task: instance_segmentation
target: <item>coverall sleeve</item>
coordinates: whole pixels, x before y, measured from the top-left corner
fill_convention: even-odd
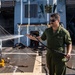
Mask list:
[[[65,44],[68,45],[72,43],[72,41],[69,33],[68,30],[65,36]]]
[[[46,39],[46,30],[45,30],[42,35],[41,38],[44,42]]]

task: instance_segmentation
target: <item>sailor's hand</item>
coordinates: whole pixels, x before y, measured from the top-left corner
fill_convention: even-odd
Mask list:
[[[32,39],[33,36],[29,34],[26,34],[27,37],[31,39]]]
[[[68,62],[70,60],[71,56],[70,52],[69,54],[68,52],[65,57],[64,55],[64,58],[61,60],[64,62]]]
[[[32,36],[30,34],[26,34],[27,38],[28,37]]]
[[[71,53],[67,53],[66,56],[67,59],[70,59],[71,57]]]
[[[29,39],[37,41],[37,39],[33,36],[29,34],[26,34],[26,35]]]
[[[35,36],[29,34],[26,34],[27,37],[31,39],[37,41],[40,40],[41,41],[41,37],[39,36],[38,37],[35,37]],[[39,39],[37,40],[37,39]],[[37,38],[37,39],[36,39]]]

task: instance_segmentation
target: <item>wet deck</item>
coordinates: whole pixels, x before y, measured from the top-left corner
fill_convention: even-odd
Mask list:
[[[10,59],[8,61],[6,60],[6,62],[5,67],[0,68],[0,75],[46,75],[45,71],[42,65],[43,64],[47,65],[46,64],[45,57],[46,51],[43,51],[43,55],[41,56],[38,55],[38,51],[33,51],[33,49],[29,48],[20,49],[16,48],[8,47],[7,48],[3,48],[2,53],[2,57],[6,59],[8,59],[6,58]],[[68,69],[67,68],[67,73],[65,74],[70,75],[75,75],[75,71]],[[73,46],[73,51],[75,48],[75,46]],[[46,68],[47,70],[47,67]]]

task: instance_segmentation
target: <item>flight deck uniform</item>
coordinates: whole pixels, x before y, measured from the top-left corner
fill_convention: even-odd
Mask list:
[[[49,49],[48,48],[46,58],[47,62],[47,66],[49,70],[49,74],[52,75],[66,75],[66,69],[65,62],[63,62],[63,60],[64,56],[58,53],[53,51],[53,50],[57,50],[64,53],[65,51],[65,44],[68,45],[72,43],[71,40],[71,38],[69,32],[64,28],[60,25],[55,33],[53,33],[53,31],[52,27],[46,29],[42,35],[41,38],[43,41],[46,40],[47,40],[47,45]]]

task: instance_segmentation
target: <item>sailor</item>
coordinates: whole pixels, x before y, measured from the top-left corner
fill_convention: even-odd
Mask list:
[[[47,51],[46,58],[47,62],[47,66],[49,70],[49,75],[66,75],[66,68],[65,63],[63,59],[64,59],[64,56],[56,52],[53,51],[56,50],[64,53],[65,51],[65,43],[67,47],[66,52],[67,52],[66,57],[66,58],[70,58],[71,54],[72,47],[72,43],[71,38],[69,33],[65,28],[60,25],[60,15],[57,13],[55,13],[51,15],[50,19],[51,27],[46,29],[43,33],[42,36],[36,37],[40,40],[44,40],[43,41],[47,40],[47,45],[49,49]],[[29,38],[37,41],[37,39],[35,37],[28,34],[27,35]]]

